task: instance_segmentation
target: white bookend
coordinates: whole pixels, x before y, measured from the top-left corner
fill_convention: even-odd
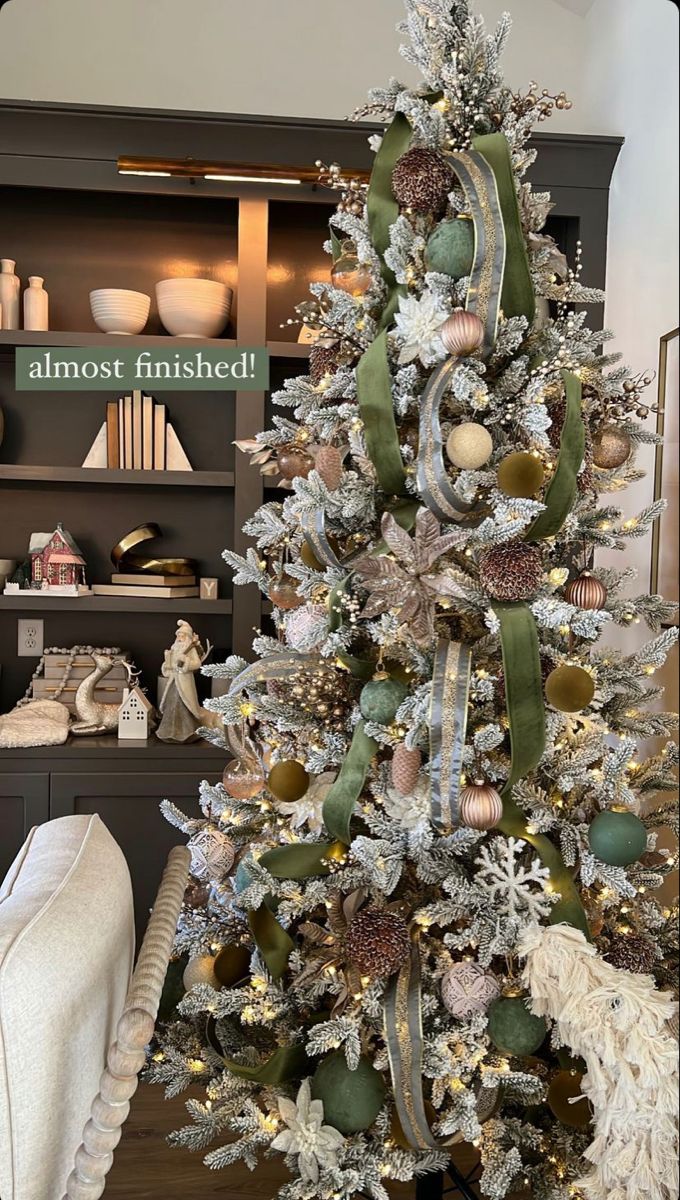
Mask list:
[[[166,467],[169,470],[184,471],[191,471],[192,467],[176,434],[172,425],[168,423],[166,427]]]
[[[108,464],[107,437],[107,432],[106,423],[103,423],[91,447],[83,464],[84,468],[106,468]]]

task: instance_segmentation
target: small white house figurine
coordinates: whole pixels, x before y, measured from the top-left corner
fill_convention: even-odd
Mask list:
[[[145,694],[139,687],[135,686],[131,690],[126,689],[126,694],[118,714],[118,740],[146,740],[149,734],[149,726],[150,716],[153,711],[153,706]]]

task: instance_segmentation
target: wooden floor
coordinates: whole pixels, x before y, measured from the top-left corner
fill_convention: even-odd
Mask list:
[[[188,1123],[184,1107],[185,1096],[171,1102],[164,1101],[162,1088],[141,1085],[133,1104],[133,1108],[114,1159],[105,1194],[105,1200],[193,1200],[200,1196],[201,1200],[218,1197],[222,1200],[273,1200],[279,1187],[291,1177],[275,1162],[264,1162],[255,1175],[239,1165],[222,1171],[210,1171],[202,1164],[202,1155],[169,1147],[165,1139],[168,1133]],[[397,1200],[414,1200],[414,1185],[395,1185],[390,1194]]]

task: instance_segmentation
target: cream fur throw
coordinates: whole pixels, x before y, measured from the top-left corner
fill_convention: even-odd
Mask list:
[[[70,716],[68,708],[59,702],[50,700],[36,700],[18,707],[7,714],[0,716],[0,748],[15,748],[56,745],[66,742],[68,735]]]
[[[619,970],[603,960],[580,931],[565,925],[542,927],[535,925],[526,933],[519,951],[526,959],[523,979],[530,994],[533,1013],[554,1019],[561,1040],[587,1062],[587,1072],[580,1086],[594,1108],[595,1138],[585,1154],[594,1167],[577,1185],[589,1200],[676,1200],[678,1193],[678,1047],[666,1024],[678,1010],[670,994],[657,991],[651,977]]]

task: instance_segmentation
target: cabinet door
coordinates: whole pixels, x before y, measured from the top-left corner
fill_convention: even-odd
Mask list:
[[[185,844],[184,835],[165,820],[159,810],[160,801],[165,798],[171,799],[188,815],[195,817],[201,816],[198,800],[199,783],[205,774],[183,773],[120,773],[103,774],[73,773],[69,774],[53,773],[51,777],[50,818],[71,814],[98,813],[126,856],[132,878],[138,939],[143,934],[170,848],[177,844]],[[217,782],[219,775],[208,776],[210,782]]]
[[[29,831],[34,825],[45,822],[48,818],[49,796],[49,778],[47,774],[0,774],[0,880],[2,880],[24,841]]]

